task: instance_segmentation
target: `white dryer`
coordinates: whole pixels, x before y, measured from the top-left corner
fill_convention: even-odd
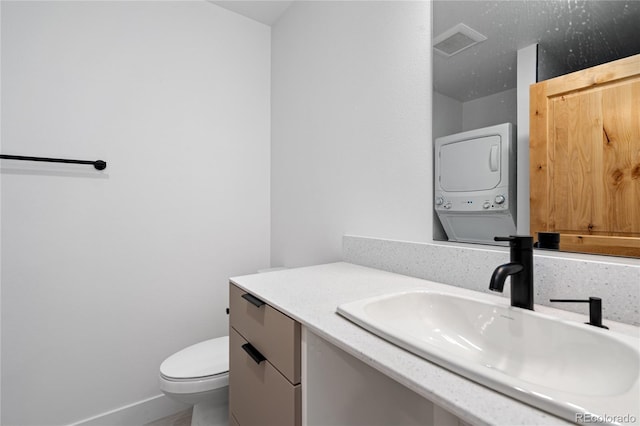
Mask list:
[[[502,124],[437,138],[435,144],[435,155],[434,204],[436,212],[450,241],[497,244],[493,241],[494,236],[516,235],[516,133],[514,124]]]

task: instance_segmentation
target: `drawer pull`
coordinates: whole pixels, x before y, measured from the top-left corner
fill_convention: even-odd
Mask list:
[[[248,293],[244,293],[241,297],[248,301],[250,303],[257,307],[260,307],[265,304],[265,302],[258,298]]]
[[[246,343],[241,346],[244,351],[258,364],[259,364],[263,361],[267,360],[266,359],[258,350],[249,343]]]

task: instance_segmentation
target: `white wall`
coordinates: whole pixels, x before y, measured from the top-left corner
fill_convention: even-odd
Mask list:
[[[433,94],[433,108],[432,139],[434,144],[436,139],[440,137],[462,132],[462,117],[463,103],[457,100],[434,91]],[[448,239],[445,231],[435,211],[433,217],[433,239],[443,241]],[[435,155],[435,144],[431,155]],[[430,197],[433,201],[433,190]]]
[[[1,245],[2,237],[2,228],[1,224],[2,220],[1,214],[2,208],[2,198],[0,193],[0,377],[3,375],[1,374],[2,368],[2,341],[1,337],[2,321],[2,272],[2,243]],[[2,46],[2,8],[0,2],[0,46]],[[0,380],[0,424],[2,417],[2,390],[2,380]],[[0,73],[0,99],[2,99],[2,85],[1,72]],[[1,102],[0,103],[0,129],[2,129],[2,125]],[[2,132],[0,131],[0,153],[2,152]],[[0,189],[2,186],[2,175],[0,172]],[[1,70],[2,56],[0,53],[0,70]]]
[[[269,266],[269,236],[270,28],[205,2],[2,2],[2,153],[106,160],[109,166],[102,174],[89,166],[32,164],[2,160],[2,425],[63,425],[159,394],[157,382],[158,366],[165,357],[193,342],[227,333],[227,278]]]
[[[430,2],[316,2],[294,2],[272,29],[272,265],[294,266],[326,262],[341,259],[341,236],[346,233],[422,241],[431,241],[432,215],[431,204],[432,184],[431,129]]]
[[[463,131],[471,130],[490,126],[507,122],[513,123],[517,123],[517,89],[514,88],[484,97],[465,102],[462,109],[462,121]]]
[[[517,195],[517,234],[527,236],[530,232],[530,184],[529,163],[530,159],[529,152],[529,135],[530,119],[529,115],[530,85],[535,84],[537,77],[538,53],[538,45],[534,44],[518,50],[517,55],[517,122],[518,126],[517,131],[518,148],[517,155]]]
[[[437,92],[433,92],[433,120],[432,129],[434,142],[436,138],[462,132],[462,119],[463,103],[457,100],[439,93]]]

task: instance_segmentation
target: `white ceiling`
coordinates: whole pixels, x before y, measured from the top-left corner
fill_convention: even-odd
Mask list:
[[[434,54],[433,72],[435,90],[462,102],[496,93],[516,87],[516,64],[517,50],[538,42],[541,49],[567,65],[570,72],[635,54],[640,53],[640,0],[566,0],[562,1],[556,0],[438,0],[433,2],[433,33],[434,37],[459,23],[463,23],[485,35],[488,39],[449,58]],[[295,0],[208,0],[222,7],[270,26],[280,18]]]
[[[449,58],[434,54],[434,87],[436,91],[460,101],[467,101],[516,87],[516,64],[517,50],[538,42],[539,47],[567,66],[570,72],[635,54],[640,53],[640,1],[549,0],[543,1],[450,1],[435,1],[433,5],[433,31],[434,37],[461,22],[485,35],[488,39]]]
[[[253,1],[249,0],[208,0],[211,2],[224,8],[270,26],[274,24],[291,4],[295,0],[280,0],[276,1],[264,0]]]

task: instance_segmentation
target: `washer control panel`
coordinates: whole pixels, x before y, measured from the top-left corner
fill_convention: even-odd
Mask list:
[[[464,211],[468,212],[481,211],[501,211],[509,208],[509,201],[506,194],[498,193],[496,195],[487,197],[487,195],[481,196],[450,196],[448,197],[441,193],[436,193],[434,201],[435,209],[437,210],[452,211]]]

